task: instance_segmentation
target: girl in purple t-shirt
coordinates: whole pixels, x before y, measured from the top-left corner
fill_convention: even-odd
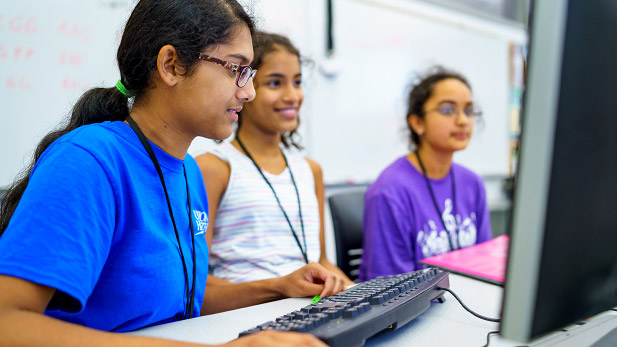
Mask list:
[[[375,182],[368,187],[365,197],[364,220],[364,252],[360,269],[360,280],[367,280],[375,277],[412,271],[422,267],[420,261],[425,258],[491,239],[490,219],[482,179],[476,174],[452,161],[454,152],[465,149],[472,135],[476,118],[482,114],[473,103],[470,85],[462,75],[439,67],[414,86],[410,93],[407,120],[414,151],[396,160],[381,173]]]

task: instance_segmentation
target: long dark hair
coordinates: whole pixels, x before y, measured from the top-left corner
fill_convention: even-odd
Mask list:
[[[255,35],[253,46],[254,50],[254,59],[251,64],[251,68],[258,70],[263,63],[266,55],[281,48],[298,57],[298,59],[302,62],[299,50],[295,47],[287,37],[273,33],[257,32]],[[303,149],[299,143],[297,130],[297,126],[295,130],[281,133],[281,141],[286,148],[293,146],[299,149]],[[242,111],[240,111],[236,131],[236,135],[240,128],[242,121]],[[301,120],[298,117],[298,126]]]
[[[151,86],[152,73],[156,70],[158,51],[165,45],[173,45],[181,63],[186,69],[187,76],[193,73],[200,53],[210,46],[227,43],[232,40],[236,30],[242,25],[247,26],[253,36],[255,29],[253,21],[236,0],[140,0],[132,12],[126,24],[117,53],[117,59],[120,72],[120,79],[135,103],[139,103],[144,94]],[[129,115],[129,99],[115,88],[94,88],[85,92],[73,107],[69,120],[58,129],[47,134],[36,147],[31,164],[23,170],[16,180],[8,189],[2,201],[0,211],[0,237],[5,230],[28,184],[30,175],[35,164],[46,149],[58,138],[83,125],[111,121],[124,121]]]
[[[422,118],[425,116],[424,107],[427,100],[433,95],[434,87],[437,83],[446,79],[457,79],[468,87],[471,92],[471,86],[465,77],[459,73],[445,68],[441,66],[434,66],[422,77],[419,78],[419,82],[412,85],[408,98],[408,108],[406,116],[407,121],[411,115],[415,114]],[[410,137],[411,145],[417,147],[420,142],[419,135],[414,131],[409,122],[406,122],[410,133]]]

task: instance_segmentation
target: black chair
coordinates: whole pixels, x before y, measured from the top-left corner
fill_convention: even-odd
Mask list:
[[[333,229],[336,243],[337,265],[350,279],[355,281],[358,277],[358,268],[361,263],[363,235],[363,231],[362,227],[363,221],[364,196],[366,188],[336,193],[332,194],[328,199],[329,206],[332,218]]]

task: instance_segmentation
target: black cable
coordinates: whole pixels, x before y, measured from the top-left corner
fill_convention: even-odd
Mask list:
[[[467,307],[455,293],[451,290],[447,288],[440,287],[436,287],[436,289],[446,291],[453,295],[456,300],[461,304],[464,309],[470,313],[478,318],[489,321],[494,322],[500,322],[500,319],[492,318],[481,315],[477,313],[476,313]]]
[[[494,334],[498,334],[501,332],[498,330],[496,331],[491,331],[488,333],[487,334],[487,340],[486,344],[481,347],[488,347],[490,343],[490,336]],[[516,345],[518,346],[513,346],[516,347],[531,347],[528,345]]]
[[[501,332],[497,330],[498,331],[490,331],[487,335],[487,337],[486,344],[481,347],[488,347],[490,343],[490,336],[494,334],[498,334]]]

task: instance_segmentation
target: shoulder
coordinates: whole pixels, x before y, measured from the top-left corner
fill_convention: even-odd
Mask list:
[[[88,138],[95,142],[99,142],[103,140],[108,140],[113,137],[106,127],[104,127],[102,123],[83,125],[75,129],[60,137],[55,143],[81,143],[85,145],[90,144],[85,140]]]
[[[316,180],[321,180],[322,174],[322,169],[320,165],[314,160],[305,156],[303,152],[299,149],[295,147],[291,146],[287,147],[280,143],[280,148],[285,156],[289,166],[294,169],[294,174],[305,175],[311,174]]]
[[[219,143],[208,151],[207,153],[213,154],[214,155],[224,160],[228,161],[230,156],[234,154],[238,154],[239,152],[230,142],[224,141]]]
[[[64,136],[67,139],[77,142],[87,142],[84,140],[99,141],[116,141],[120,139],[125,138],[124,134],[133,134],[133,130],[128,125],[123,122],[117,121],[110,122],[109,120],[105,122],[89,124],[81,126]]]
[[[468,195],[471,196],[479,197],[481,201],[485,199],[486,195],[486,191],[483,178],[471,170],[461,165],[457,164],[453,164],[453,167],[456,179],[457,189],[460,185],[461,189],[466,190]]]
[[[131,128],[123,122],[117,121],[112,122],[106,121],[107,122],[83,125],[59,138],[54,144],[54,146],[60,146],[66,144],[71,144],[88,152],[98,158],[103,158],[107,156],[115,156],[122,158],[127,155],[127,151],[130,147],[141,148],[139,141]]]
[[[84,125],[77,128],[62,136],[53,142],[44,152],[39,161],[44,161],[48,158],[54,158],[58,159],[58,163],[73,161],[77,163],[84,160],[84,156],[90,157],[102,165],[106,163],[110,165],[117,160],[127,160],[127,145],[130,145],[130,141],[118,130],[120,122],[104,122],[99,123]]]
[[[453,169],[458,178],[468,183],[473,183],[471,182],[478,184],[483,185],[483,178],[473,171],[459,164],[455,163],[453,163]]]
[[[230,171],[230,163],[233,156],[239,153],[231,143],[227,142],[221,142],[203,154],[196,156],[195,159],[199,167],[203,170],[205,169],[213,171]]]
[[[204,179],[208,180],[212,179],[228,181],[231,172],[231,168],[229,163],[213,153],[206,153],[195,157],[195,161],[202,173]]]
[[[374,182],[368,187],[366,195],[367,199],[382,197],[386,197],[390,199],[401,196],[411,194],[417,182],[421,176],[409,162],[405,156],[404,156],[397,159],[382,171]]]
[[[376,180],[376,182],[386,183],[394,185],[398,185],[402,182],[408,182],[413,181],[413,179],[421,176],[417,171],[407,159],[405,155],[397,159],[389,165],[381,172]]]
[[[307,157],[303,158],[305,159],[309,166],[315,178],[320,178],[323,176],[323,172],[321,167],[319,163],[312,159]]]

